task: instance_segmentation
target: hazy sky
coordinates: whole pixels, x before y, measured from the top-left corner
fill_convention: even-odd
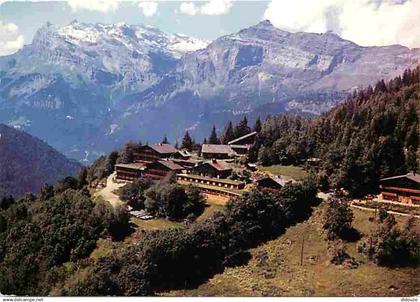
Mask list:
[[[0,0],[0,56],[12,53],[31,41],[36,30],[48,21],[54,24],[65,25],[76,19],[81,22],[94,23],[98,22],[105,23],[125,22],[129,24],[149,24],[168,32],[185,34],[204,39],[214,39],[222,35],[238,31],[239,29],[253,25],[264,19],[268,19],[277,27],[291,31],[323,32],[330,30],[361,45],[379,45],[400,44],[410,47],[420,47],[420,0],[288,0],[254,1],[215,0],[203,1],[151,1],[133,0],[129,1],[111,0],[73,0],[49,2],[43,1],[8,1]]]

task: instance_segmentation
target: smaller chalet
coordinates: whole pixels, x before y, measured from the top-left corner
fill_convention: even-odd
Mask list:
[[[151,145],[145,145],[141,146],[138,152],[134,153],[134,161],[136,162],[149,163],[172,157],[172,156],[179,151],[176,148],[169,144],[153,144]]]
[[[177,173],[181,173],[184,168],[181,166],[170,160],[162,160],[154,162],[147,164],[147,165],[143,173],[143,177],[150,178],[155,180],[159,180],[165,177],[168,173],[172,172]]]
[[[228,144],[237,154],[242,155],[247,155],[252,145],[254,144],[257,133],[255,131],[240,137],[228,142]]]
[[[232,168],[228,167],[224,162],[216,160],[212,160],[197,165],[193,167],[190,169],[190,173],[192,174],[213,178],[226,178],[231,175],[232,171]]]
[[[385,178],[380,180],[380,191],[381,189],[380,199],[387,201],[391,201],[403,203],[408,204],[420,204],[420,174],[416,173],[408,173],[408,174]]]
[[[244,187],[246,183],[238,181],[227,179],[219,179],[189,174],[177,174],[177,180],[182,184],[193,184],[199,188],[201,192],[212,195],[223,196],[229,198],[234,198],[239,196],[243,193],[241,191]]]
[[[192,155],[191,154],[191,153],[186,150],[177,150],[177,152],[171,157],[174,159],[179,159],[186,160],[190,159]]]
[[[189,159],[185,160],[186,159],[181,159],[171,158],[170,160],[179,165],[185,168],[185,169],[189,169],[197,165],[202,163],[202,161],[193,159]]]
[[[203,144],[202,147],[201,152],[201,156],[206,159],[228,159],[237,156],[237,153],[228,145],[207,144]]]
[[[130,163],[128,164],[116,164],[115,167],[116,175],[116,179],[120,180],[131,181],[136,180],[134,179],[140,178],[145,168],[144,164],[138,163]]]
[[[283,188],[286,184],[293,182],[294,181],[290,178],[282,178],[271,176],[267,176],[256,180],[256,184],[257,188],[261,190],[278,191]]]

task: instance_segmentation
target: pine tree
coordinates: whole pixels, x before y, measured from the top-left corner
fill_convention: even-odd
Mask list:
[[[253,132],[254,131],[258,133],[261,131],[262,127],[261,121],[259,116],[258,119],[257,119],[253,128]]]
[[[165,135],[161,143],[164,144],[169,144],[169,142],[167,136]]]
[[[182,141],[181,148],[190,151],[193,149],[193,142],[191,137],[190,136],[188,131],[186,131]]]
[[[407,172],[416,172],[418,167],[417,166],[417,159],[416,152],[414,148],[415,147],[410,146],[407,152],[406,161]]]
[[[208,140],[209,144],[220,144],[220,141],[217,135],[216,128],[214,124],[212,130],[212,131]]]
[[[248,121],[245,115],[244,118],[239,122],[235,128],[234,133],[235,134],[235,138],[238,138],[245,135],[250,133],[251,131],[250,127],[248,125]]]
[[[228,144],[228,142],[236,138],[235,137],[235,136],[232,123],[233,122],[229,121],[226,126],[224,132],[221,136],[221,140],[222,144]]]

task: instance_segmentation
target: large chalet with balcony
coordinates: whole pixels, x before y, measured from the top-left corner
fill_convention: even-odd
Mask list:
[[[204,144],[201,151],[201,157],[188,152],[179,150],[168,144],[155,144],[151,145],[143,145],[134,155],[134,162],[127,164],[119,164],[115,165],[116,179],[124,181],[133,181],[138,178],[143,177],[155,180],[160,180],[171,173],[175,174],[179,183],[185,185],[195,184],[204,194],[220,196],[226,198],[233,198],[241,195],[245,186],[245,182],[229,179],[233,171],[228,159],[239,155],[228,145],[218,145]]]
[[[170,160],[160,160],[147,164],[147,165],[143,172],[142,176],[148,178],[154,179],[155,180],[159,180],[163,178],[169,174],[170,173],[174,173],[174,174],[182,172],[184,168],[176,163]]]
[[[420,174],[412,172],[404,175],[395,176],[381,179],[380,182],[380,188],[381,192],[380,196],[380,200],[398,202],[406,204],[420,204]]]
[[[145,163],[149,163],[157,161],[164,159],[169,158],[175,155],[178,151],[176,148],[169,144],[153,144],[151,145],[145,145],[141,146],[137,152],[133,154],[134,162]]]

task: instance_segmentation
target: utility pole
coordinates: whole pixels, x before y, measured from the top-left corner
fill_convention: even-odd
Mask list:
[[[300,264],[302,267],[303,263],[303,258],[304,246],[304,242],[305,238],[304,237],[304,233],[302,236],[301,254],[300,257]]]

